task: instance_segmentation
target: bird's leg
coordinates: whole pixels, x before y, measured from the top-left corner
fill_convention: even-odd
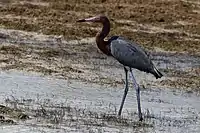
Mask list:
[[[133,82],[133,84],[136,90],[136,94],[137,98],[138,109],[139,121],[142,121],[143,120],[141,110],[140,97],[140,90],[139,86],[136,81],[133,74],[132,70],[130,67],[130,71]]]
[[[122,100],[118,114],[118,116],[120,116],[122,111],[125,100],[128,92],[128,71],[125,67],[124,65],[125,77],[126,78],[125,85],[124,94]]]

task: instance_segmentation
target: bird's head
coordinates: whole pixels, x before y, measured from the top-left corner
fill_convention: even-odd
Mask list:
[[[105,15],[99,15],[97,16],[84,19],[81,19],[76,22],[90,22],[103,23],[109,20],[108,19]]]

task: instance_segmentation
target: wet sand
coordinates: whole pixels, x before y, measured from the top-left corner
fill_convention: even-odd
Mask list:
[[[145,120],[143,123],[138,122],[137,109],[136,103],[135,90],[131,88],[127,97],[123,112],[122,118],[115,118],[122,97],[123,89],[116,87],[111,87],[103,88],[102,86],[94,84],[86,84],[82,82],[72,81],[68,82],[64,80],[47,77],[41,77],[35,74],[27,74],[16,72],[1,72],[0,83],[1,81],[1,94],[0,98],[3,104],[14,109],[20,109],[23,113],[27,114],[29,118],[25,119],[21,119],[13,118],[11,114],[8,114],[6,120],[10,117],[17,124],[11,125],[2,125],[1,127],[3,132],[13,132],[14,130],[20,132],[57,132],[55,131],[64,132],[87,132],[91,131],[96,132],[160,132],[175,132],[180,133],[184,131],[185,133],[189,132],[198,133],[200,130],[200,121],[199,117],[200,113],[200,109],[199,105],[200,98],[194,94],[188,93],[179,90],[153,88],[143,89],[141,93],[142,110]]]

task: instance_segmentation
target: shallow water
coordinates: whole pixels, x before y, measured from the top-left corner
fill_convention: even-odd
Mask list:
[[[119,105],[121,101],[123,90],[123,86],[115,88],[108,88],[103,86],[75,81],[70,80],[70,81],[58,79],[47,77],[41,77],[34,74],[26,74],[19,72],[1,72],[0,77],[0,98],[2,104],[7,104],[3,101],[8,98],[13,99],[32,99],[34,102],[29,105],[33,106],[38,103],[44,103],[48,101],[48,104],[57,106],[57,105],[77,107],[78,108],[84,108],[88,110],[105,113],[113,113],[116,108],[118,110]],[[182,133],[180,132],[189,133],[199,133],[200,131],[200,97],[190,93],[186,93],[182,91],[156,88],[154,89],[149,88],[141,91],[141,97],[142,109],[143,113],[149,112],[148,117],[152,117],[146,120],[146,123],[153,124],[153,128],[140,128],[140,132],[146,132],[167,133],[171,132]],[[36,120],[30,121],[20,122],[19,121],[18,125],[1,125],[0,127],[2,132],[8,133],[13,131],[22,133],[23,132],[34,132],[32,133],[41,132],[86,132],[90,131],[99,132],[101,131],[106,132],[131,132],[136,131],[130,127],[105,126],[99,127],[92,126],[88,128],[82,124],[81,128],[77,128],[64,125],[54,125],[53,128],[45,127],[46,123],[41,123]],[[130,88],[125,104],[123,112],[123,116],[130,116],[127,114],[133,113],[132,117],[137,121],[137,110],[135,94],[135,89]]]

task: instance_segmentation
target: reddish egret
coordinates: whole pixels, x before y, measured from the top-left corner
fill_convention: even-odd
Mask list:
[[[136,90],[138,109],[139,120],[141,121],[143,120],[141,111],[140,98],[140,90],[139,86],[136,81],[133,74],[132,69],[133,68],[137,69],[144,72],[153,74],[156,78],[160,78],[163,76],[161,72],[154,66],[151,60],[147,54],[139,45],[124,38],[119,36],[115,36],[111,37],[107,42],[103,39],[109,34],[110,28],[110,24],[109,20],[106,16],[102,15],[98,16],[79,20],[76,22],[93,22],[100,23],[104,26],[103,27],[101,31],[97,33],[96,38],[96,42],[99,49],[105,54],[113,57],[120,63],[124,66],[125,76],[126,80],[124,93],[120,107],[118,114],[120,117],[122,110],[128,91],[128,78],[127,73],[128,75],[128,70],[130,71],[130,75],[133,81],[134,86]]]

